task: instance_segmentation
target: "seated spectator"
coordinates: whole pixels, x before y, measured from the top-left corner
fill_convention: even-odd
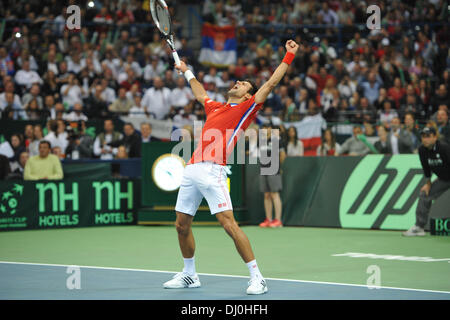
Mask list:
[[[367,154],[371,152],[367,145],[358,138],[359,135],[362,135],[362,130],[360,126],[354,126],[353,129],[353,133],[352,137],[351,137],[346,140],[337,154],[340,155],[348,154],[350,156],[362,156]]]
[[[99,158],[103,160],[109,160],[113,159],[115,154],[117,153],[117,148],[110,147],[110,143],[115,143],[123,139],[123,135],[122,134],[114,130],[114,122],[110,119],[106,119],[104,122],[104,132],[100,133],[96,138],[94,142],[94,155]]]
[[[396,111],[392,109],[392,104],[390,100],[385,100],[383,104],[383,110],[379,110],[379,122],[383,124],[385,126],[389,127],[390,124],[393,118],[398,117],[398,115]]]
[[[66,106],[67,107],[72,107],[77,103],[82,103],[82,97],[84,90],[79,84],[79,82],[74,73],[69,73],[68,83],[62,86],[60,92],[62,101]]]
[[[109,104],[108,110],[113,113],[121,115],[125,115],[129,112],[133,105],[133,102],[126,97],[126,89],[122,87],[119,90],[119,94],[117,99],[110,105]]]
[[[11,172],[11,170],[9,160],[5,155],[0,154],[0,181],[6,179],[6,178]]]
[[[33,84],[30,89],[27,93],[23,95],[22,100],[22,104],[25,110],[27,108],[25,107],[30,101],[34,99],[37,100],[39,110],[42,110],[44,106],[43,100],[40,94],[40,86],[37,84]]]
[[[389,143],[388,138],[388,134],[386,128],[383,126],[379,126],[377,131],[378,133],[379,140],[374,143],[374,146],[380,154],[392,154],[391,144]]]
[[[444,104],[442,108],[437,111],[437,123],[439,135],[439,138],[443,141],[444,141],[448,144],[450,144],[450,124],[448,114],[446,110],[445,106]]]
[[[139,158],[141,155],[141,138],[134,128],[133,123],[125,123],[123,129],[123,139],[115,141],[109,143],[109,146],[116,148],[123,145],[126,149],[126,153],[129,158]]]
[[[197,115],[193,114],[193,109],[194,101],[191,101],[191,102],[184,106],[183,110],[180,110],[178,114],[174,116],[173,121],[174,121],[174,125],[178,127],[182,127],[185,125],[194,125],[194,121],[198,120],[197,119]]]
[[[14,163],[19,161],[19,158],[21,153],[26,151],[22,136],[19,134],[12,134],[10,140],[10,145],[14,153],[14,155],[13,156],[9,158],[10,164],[13,165]]]
[[[68,144],[67,138],[67,134],[64,131],[65,128],[62,128],[61,120],[49,120],[47,123],[47,127],[48,133],[44,138],[44,140],[49,142],[51,146],[52,147],[59,146],[64,154],[66,148]]]
[[[164,86],[164,83],[161,77],[156,77],[154,80],[154,87],[150,88],[146,91],[142,100],[142,104],[148,113],[156,119],[160,120],[164,119],[169,112],[169,109],[171,101],[171,93],[170,89]]]
[[[394,106],[397,110],[400,106],[400,101],[406,93],[405,87],[404,89],[402,85],[401,79],[397,77],[394,81],[394,86],[388,89],[387,96],[388,94],[388,98],[392,99],[394,103]]]
[[[416,122],[413,114],[411,113],[406,113],[404,117],[404,129],[410,133],[411,135],[412,140],[413,144],[413,152],[416,153],[421,143],[421,138],[420,133],[416,124]]]
[[[304,154],[303,142],[298,138],[297,130],[295,127],[291,126],[287,131],[288,139],[286,150],[287,151],[286,155],[289,157],[294,156],[303,156]]]
[[[83,113],[83,106],[80,104],[82,103],[75,103],[72,112],[63,116],[63,119],[70,122],[82,121],[86,121],[88,120],[87,116]]]
[[[3,81],[4,87],[4,92],[0,93],[0,112],[4,110],[8,104],[13,104],[16,108],[18,105],[21,109],[22,107],[22,103],[19,95],[15,93],[15,89],[14,84],[12,81]],[[8,102],[6,96],[9,92],[10,93],[14,96],[11,99],[10,97]]]
[[[390,131],[388,134],[388,143],[390,143],[392,151],[392,154],[396,155],[397,154],[406,154],[413,153],[413,142],[412,138],[411,133],[401,127],[401,123],[400,118],[394,117],[391,122],[390,127]]]
[[[10,92],[5,92],[5,103],[3,109],[0,114],[2,119],[21,120],[26,120],[29,118],[28,117],[21,103],[17,103],[14,98],[14,94]]]
[[[109,114],[108,109],[108,103],[104,97],[103,92],[103,86],[95,82],[94,81],[95,90],[91,90],[90,96],[87,100],[87,116],[92,119],[99,118],[104,118]]]
[[[129,159],[126,147],[124,145],[120,145],[117,149],[118,150],[116,155],[115,158],[116,159]]]
[[[128,116],[134,118],[139,118],[148,117],[148,115],[146,111],[147,110],[143,108],[142,103],[141,93],[136,93],[133,97],[132,102],[133,100],[133,106],[130,108]]]
[[[195,100],[192,91],[190,87],[186,86],[186,82],[184,78],[183,77],[179,77],[176,81],[177,85],[177,87],[172,90],[171,95],[171,104],[175,109],[177,112],[183,109],[186,105]]]
[[[160,141],[160,139],[156,138],[151,135],[152,133],[152,127],[150,123],[145,122],[143,123],[142,123],[140,127],[141,133],[141,141],[142,143],[146,143],[154,141]]]
[[[32,84],[36,83],[43,84],[43,82],[41,78],[37,72],[30,69],[30,62],[29,60],[25,60],[22,65],[22,69],[21,69],[16,73],[14,78],[16,83],[19,85],[24,87],[28,89],[31,88]]]
[[[37,99],[33,99],[28,102],[28,103],[24,105],[24,107],[26,114],[26,119],[29,120],[39,120],[45,117],[44,116],[43,111],[39,109]]]
[[[86,125],[85,121],[79,121],[77,126],[69,136],[69,144],[66,150],[66,158],[75,160],[80,159],[87,159],[92,158],[93,152],[93,147],[94,141],[92,137],[86,133]]]
[[[323,134],[323,136],[321,140],[321,144],[317,149],[317,155],[320,156],[329,156],[338,155],[341,149],[341,148],[340,144],[336,142],[336,139],[331,129],[326,129]]]
[[[24,180],[39,180],[43,179],[50,180],[56,180],[63,179],[63,172],[60,160],[56,155],[50,154],[51,148],[50,142],[44,140],[39,143],[39,155],[34,156],[29,158],[25,165],[24,174]]]
[[[61,148],[58,146],[54,146],[56,147],[52,148],[51,152],[52,154],[57,156],[60,160],[62,160],[66,157],[65,156],[62,152]]]
[[[40,141],[42,141],[44,137],[43,136],[43,131],[41,125],[35,125],[33,128],[33,139],[30,143],[28,147],[29,155],[31,157],[39,154],[39,145]]]
[[[28,149],[29,144],[34,140],[33,130],[33,126],[34,125],[28,124],[26,125],[25,125],[23,137],[24,137],[24,146]]]

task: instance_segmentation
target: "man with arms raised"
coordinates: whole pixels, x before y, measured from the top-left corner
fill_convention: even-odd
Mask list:
[[[173,279],[163,284],[165,288],[189,288],[200,287],[200,282],[195,270],[194,254],[195,250],[195,243],[191,228],[192,220],[204,196],[207,200],[211,213],[214,214],[227,233],[233,240],[238,252],[246,264],[250,272],[250,278],[247,294],[262,294],[268,291],[266,283],[258,268],[255,257],[248,239],[235,220],[233,214],[231,201],[226,182],[226,174],[224,168],[226,164],[226,159],[233,149],[239,136],[255,118],[267,97],[284,76],[299,47],[294,41],[288,40],[285,46],[287,52],[283,60],[266,83],[259,89],[250,81],[237,81],[235,85],[228,93],[228,102],[222,103],[212,101],[208,96],[203,86],[183,62],[175,68],[183,72],[193,91],[195,98],[204,106],[207,118],[202,131],[198,147],[194,152],[184,171],[183,177],[179,191],[176,206],[176,227],[180,247],[184,261],[184,267],[183,271],[175,275]]]

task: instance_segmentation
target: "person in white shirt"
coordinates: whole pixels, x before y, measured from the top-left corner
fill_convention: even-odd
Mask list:
[[[16,83],[29,89],[33,83],[36,83],[43,84],[43,80],[40,77],[37,72],[30,70],[30,63],[27,59],[23,63],[22,69],[17,72],[14,79]]]
[[[110,143],[119,141],[123,138],[122,134],[114,130],[114,124],[112,120],[108,119],[104,121],[104,132],[100,133],[96,138],[94,144],[94,155],[99,157],[103,160],[109,160],[114,159],[115,154],[117,154],[117,148],[114,148],[109,145]]]
[[[4,92],[0,94],[0,112],[4,110],[5,108],[9,103],[6,98],[6,94],[8,93],[12,93],[14,98],[14,104],[22,107],[22,103],[19,95],[18,94],[14,94],[14,85],[12,81],[8,81],[10,82],[6,82],[4,86],[5,87]]]
[[[226,101],[225,97],[218,91],[217,87],[215,82],[209,82],[209,83],[205,81],[207,84],[207,94],[210,99],[214,101],[219,102],[225,103]]]
[[[84,114],[83,113],[83,107],[81,103],[75,103],[72,112],[63,116],[63,119],[70,122],[83,121],[87,121],[88,119],[88,117]]]
[[[398,117],[398,115],[396,111],[394,110],[392,110],[392,102],[388,100],[385,100],[383,104],[383,110],[380,110],[379,113],[379,122],[386,126],[390,126],[389,125],[394,118]]]
[[[48,133],[44,138],[44,140],[49,141],[51,145],[51,148],[58,147],[60,147],[63,154],[64,154],[67,146],[68,145],[67,134],[65,131],[65,126],[63,121],[61,120],[49,120],[47,123],[47,127]]]
[[[83,65],[79,54],[78,53],[74,53],[71,57],[66,58],[67,61],[68,71],[77,74],[80,72],[83,67]]]
[[[194,103],[193,101],[184,106],[184,110],[180,110],[180,113],[174,116],[173,120],[174,124],[174,126],[181,128],[185,126],[185,125],[189,125],[194,126],[194,121],[198,120],[196,115],[192,113],[193,109],[193,105]]]
[[[171,97],[172,101],[171,104],[175,109],[179,110],[181,109],[195,99],[193,95],[192,91],[189,87],[185,85],[185,79],[181,77],[179,77],[176,82],[177,83],[177,87],[173,89],[171,93]]]
[[[151,64],[147,64],[145,67],[143,72],[143,76],[145,81],[150,81],[155,78],[162,75],[165,71],[165,67],[163,63],[158,57],[154,56],[152,59]]]
[[[286,150],[287,154],[286,154],[288,157],[293,156],[303,156],[304,154],[304,148],[303,143],[298,137],[297,129],[295,127],[291,126],[288,130],[287,132],[288,136],[288,141]]]
[[[154,116],[155,119],[162,120],[169,113],[171,105],[171,90],[164,86],[164,81],[159,77],[154,78],[154,87],[150,88],[146,91],[142,101],[143,106],[149,114]]]
[[[135,94],[132,100],[133,101],[133,105],[129,111],[129,112],[128,116],[134,118],[139,118],[148,117],[148,116],[145,109],[143,108],[142,103],[142,98],[140,93],[135,93]]]
[[[82,96],[84,91],[82,87],[78,84],[78,79],[76,79],[75,75],[71,73],[69,76],[68,82],[69,83],[62,86],[60,92],[63,102],[64,103],[68,105],[69,107],[73,107],[76,103],[81,103],[82,101]]]

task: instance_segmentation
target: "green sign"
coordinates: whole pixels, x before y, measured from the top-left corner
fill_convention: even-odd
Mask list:
[[[419,158],[417,155],[399,155],[392,157],[385,157],[381,155],[372,155],[362,159],[354,169],[347,181],[343,190],[339,207],[339,214],[341,226],[351,228],[367,228],[400,229],[407,225],[413,225],[415,221],[415,211],[418,199],[417,194],[425,182]]]
[[[1,198],[0,207],[0,230],[70,227],[105,225],[136,224],[136,212],[139,207],[140,181],[136,180],[88,180],[70,181],[25,181],[21,183],[0,182],[0,189]]]
[[[436,219],[430,219],[430,234],[433,235],[437,235],[450,236],[450,218],[438,218]]]

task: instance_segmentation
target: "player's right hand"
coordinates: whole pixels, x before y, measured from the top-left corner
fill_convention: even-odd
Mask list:
[[[180,65],[175,65],[175,69],[182,72],[184,74],[188,69],[188,68],[185,63],[184,61],[180,61]]]

